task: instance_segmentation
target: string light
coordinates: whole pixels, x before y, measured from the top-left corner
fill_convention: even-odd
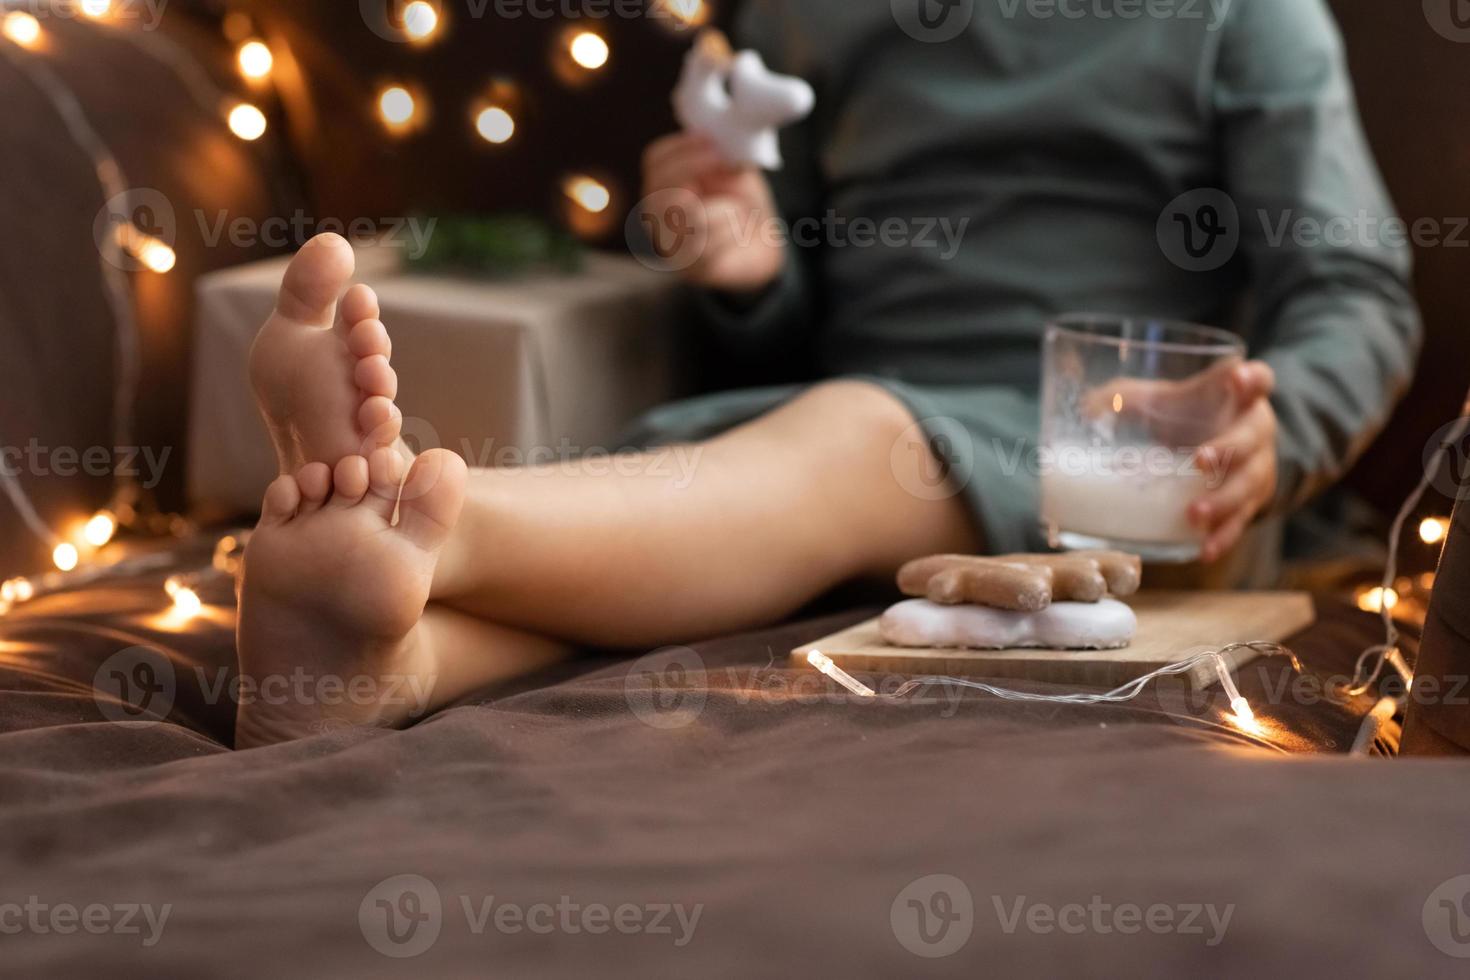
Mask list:
[[[870,688],[858,681],[832,661],[829,657],[816,650],[811,650],[807,656],[808,662],[819,671],[835,681],[852,693],[862,697],[875,697],[876,693]]]
[[[514,119],[506,109],[498,106],[483,108],[476,117],[476,130],[483,139],[494,144],[503,144],[510,140],[516,128]]]
[[[151,271],[161,274],[171,271],[176,264],[177,257],[173,248],[159,239],[143,232],[130,223],[124,223],[117,226],[118,243],[135,258]]]
[[[1448,520],[1441,518],[1425,518],[1419,526],[1419,535],[1422,541],[1427,544],[1437,544],[1443,541],[1447,535],[1449,526]]]
[[[440,16],[434,6],[424,0],[414,0],[404,8],[402,17],[404,34],[413,41],[422,42],[430,40],[439,28]]]
[[[103,19],[111,12],[112,0],[81,0],[80,8],[84,15],[93,19]]]
[[[68,542],[63,542],[56,545],[52,553],[53,563],[58,570],[65,572],[73,570],[79,562],[79,552],[75,545]]]
[[[274,65],[274,58],[269,46],[258,40],[250,40],[240,46],[237,56],[237,60],[240,71],[248,79],[257,81],[269,77]]]
[[[568,50],[573,61],[581,67],[590,71],[602,68],[609,61],[610,49],[606,40],[594,32],[585,31],[577,34],[571,39]]]
[[[0,24],[0,33],[22,48],[31,49],[39,45],[42,33],[40,23],[34,15],[24,11],[14,11],[5,15]]]
[[[231,131],[242,140],[249,141],[258,140],[267,130],[267,119],[260,109],[248,103],[239,103],[229,112],[228,123]]]
[[[172,610],[176,617],[187,620],[196,616],[202,611],[203,605],[202,601],[195,590],[185,584],[182,578],[178,575],[168,576],[164,584],[164,590],[172,600]]]
[[[1393,609],[1399,603],[1399,596],[1393,587],[1375,586],[1374,587],[1360,590],[1357,596],[1356,602],[1359,609],[1366,612],[1381,612]]]
[[[574,175],[566,180],[563,186],[564,193],[581,208],[593,214],[601,214],[611,205],[611,192],[604,184],[587,175]]]
[[[103,510],[97,513],[84,525],[82,535],[87,544],[95,548],[101,548],[108,544],[116,532],[117,524],[115,516],[111,512]]]
[[[401,134],[413,128],[418,114],[418,100],[408,88],[402,85],[391,85],[382,89],[377,100],[378,113],[387,128],[393,133]]]
[[[702,25],[708,18],[708,8],[704,0],[661,0],[661,4],[678,23],[679,28]]]
[[[1265,640],[1230,644],[1216,650],[1207,651],[1167,665],[1105,693],[1077,693],[1050,695],[1013,690],[963,678],[944,676],[926,676],[907,681],[891,694],[881,694],[845,672],[826,655],[814,650],[807,652],[808,663],[859,697],[897,700],[925,687],[934,684],[964,687],[982,691],[1004,700],[1085,705],[1126,703],[1136,698],[1149,683],[1163,676],[1187,674],[1204,665],[1213,665],[1231,706],[1231,721],[1239,728],[1251,734],[1259,734],[1264,730],[1247,700],[1241,695],[1230,674],[1228,655],[1238,650],[1251,649],[1262,655],[1287,657],[1295,671],[1302,672],[1301,662],[1290,649],[1278,643]]]

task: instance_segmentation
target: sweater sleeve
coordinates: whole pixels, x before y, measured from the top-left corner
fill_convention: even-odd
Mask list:
[[[703,290],[697,297],[697,308],[723,348],[743,360],[760,361],[802,349],[819,313],[819,291],[813,288],[820,275],[818,249],[792,244],[789,233],[795,222],[805,218],[819,218],[823,202],[816,139],[817,114],[780,132],[784,168],[768,175],[783,231],[787,233],[786,261],[778,278],[753,302]],[[759,51],[774,71],[799,73],[785,47],[792,43],[789,27],[767,1],[747,3],[735,28],[736,43]],[[818,101],[821,105],[820,81],[808,78],[819,86]]]
[[[1240,212],[1241,246],[1255,283],[1256,353],[1274,368],[1279,382],[1273,405],[1280,421],[1278,511],[1292,510],[1341,476],[1383,426],[1392,407],[1409,382],[1421,339],[1422,326],[1410,285],[1411,254],[1407,227],[1395,214],[1361,129],[1340,37],[1323,0],[1235,0],[1220,43],[1212,101],[1222,145],[1225,188]]]

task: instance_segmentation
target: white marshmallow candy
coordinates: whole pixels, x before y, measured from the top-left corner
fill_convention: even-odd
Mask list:
[[[1074,650],[1116,649],[1128,646],[1137,630],[1137,617],[1129,606],[1112,598],[1093,603],[1057,602],[1038,612],[1018,612],[974,605],[943,606],[926,600],[907,600],[888,609],[880,619],[880,632],[886,644],[914,648],[950,648],[984,650],[1031,648]]]
[[[751,50],[734,54],[723,34],[712,30],[703,32],[686,57],[684,68],[672,97],[676,119],[686,131],[704,134],[713,140],[725,160],[733,166],[754,165],[770,171],[780,169],[782,164],[777,129],[805,118],[814,107],[815,95],[810,85],[801,79],[770,72],[759,54]]]

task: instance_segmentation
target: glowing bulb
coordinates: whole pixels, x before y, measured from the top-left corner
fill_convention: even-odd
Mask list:
[[[503,144],[511,138],[515,130],[515,121],[505,109],[498,107],[490,107],[480,112],[476,120],[476,128],[481,137],[494,144]]]
[[[439,24],[439,16],[437,10],[429,3],[424,0],[414,0],[403,9],[403,28],[406,35],[413,40],[418,41],[426,40],[434,34]]]
[[[138,257],[151,271],[161,274],[169,272],[176,265],[177,257],[173,249],[161,241],[154,239],[143,245]]]
[[[29,49],[37,45],[41,37],[41,25],[35,16],[23,11],[15,11],[6,15],[0,23],[0,32],[19,46]]]
[[[94,547],[103,547],[112,539],[117,526],[115,517],[109,511],[99,511],[86,524],[83,529],[83,537],[86,542]]]
[[[682,25],[690,25],[702,23],[707,15],[704,0],[663,0],[664,5]]]
[[[1242,696],[1237,696],[1231,700],[1231,708],[1237,719],[1244,724],[1252,724],[1255,720],[1254,713],[1247,700]]]
[[[231,110],[228,117],[228,124],[232,132],[242,140],[253,141],[261,137],[267,129],[267,121],[265,115],[256,106],[246,103],[241,103]]]
[[[30,600],[35,595],[34,585],[27,579],[22,577],[14,579],[15,587],[15,601],[20,602],[25,602]]]
[[[272,70],[274,61],[272,52],[268,46],[259,40],[245,42],[239,49],[237,58],[240,71],[246,78],[257,80],[267,77]]]
[[[16,585],[14,580],[7,580],[0,584],[0,602],[10,603],[16,600]]]
[[[1124,399],[1122,393],[1114,394],[1112,401],[1112,408],[1115,413],[1121,413],[1124,406]]]
[[[192,618],[201,612],[203,604],[196,592],[188,587],[179,587],[172,595],[174,612],[180,617],[186,619]]]
[[[413,95],[404,87],[395,85],[384,89],[379,96],[378,107],[381,118],[392,128],[400,129],[405,127],[413,120],[416,110],[416,104]]]
[[[862,697],[872,697],[876,696],[873,690],[853,677],[837,665],[827,656],[816,650],[810,650],[807,656],[808,662],[826,676],[832,679],[851,692]]]
[[[82,0],[81,5],[81,9],[84,15],[93,19],[99,19],[105,17],[110,12],[111,6],[111,0]]]
[[[177,257],[174,249],[164,242],[139,230],[131,224],[118,224],[117,229],[117,240],[119,245],[126,250],[151,271],[161,274],[169,271],[176,265]]]
[[[1419,534],[1423,542],[1427,544],[1436,544],[1444,540],[1448,531],[1448,521],[1441,518],[1425,518],[1419,526]]]
[[[608,208],[611,202],[611,194],[607,187],[591,177],[585,176],[575,176],[566,182],[564,189],[566,195],[589,213],[600,213]]]
[[[572,59],[580,66],[589,70],[598,70],[607,63],[610,53],[609,45],[601,36],[592,32],[582,32],[573,37],[570,43],[569,50]]]
[[[1386,589],[1380,586],[1376,586],[1360,593],[1357,598],[1358,609],[1368,612],[1380,612],[1386,609],[1392,609],[1397,605],[1399,598],[1395,590],[1391,588]]]
[[[176,596],[183,587],[182,579],[176,575],[172,575],[167,578],[164,583],[164,591],[171,597]]]
[[[55,547],[52,554],[52,559],[56,568],[64,572],[71,571],[77,566],[79,559],[79,553],[74,544],[62,542]]]

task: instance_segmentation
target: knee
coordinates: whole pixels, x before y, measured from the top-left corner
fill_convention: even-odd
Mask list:
[[[835,441],[837,435],[889,447],[917,423],[907,406],[885,388],[869,382],[856,380],[837,380],[814,386],[804,397],[811,401],[814,412],[830,422]]]

